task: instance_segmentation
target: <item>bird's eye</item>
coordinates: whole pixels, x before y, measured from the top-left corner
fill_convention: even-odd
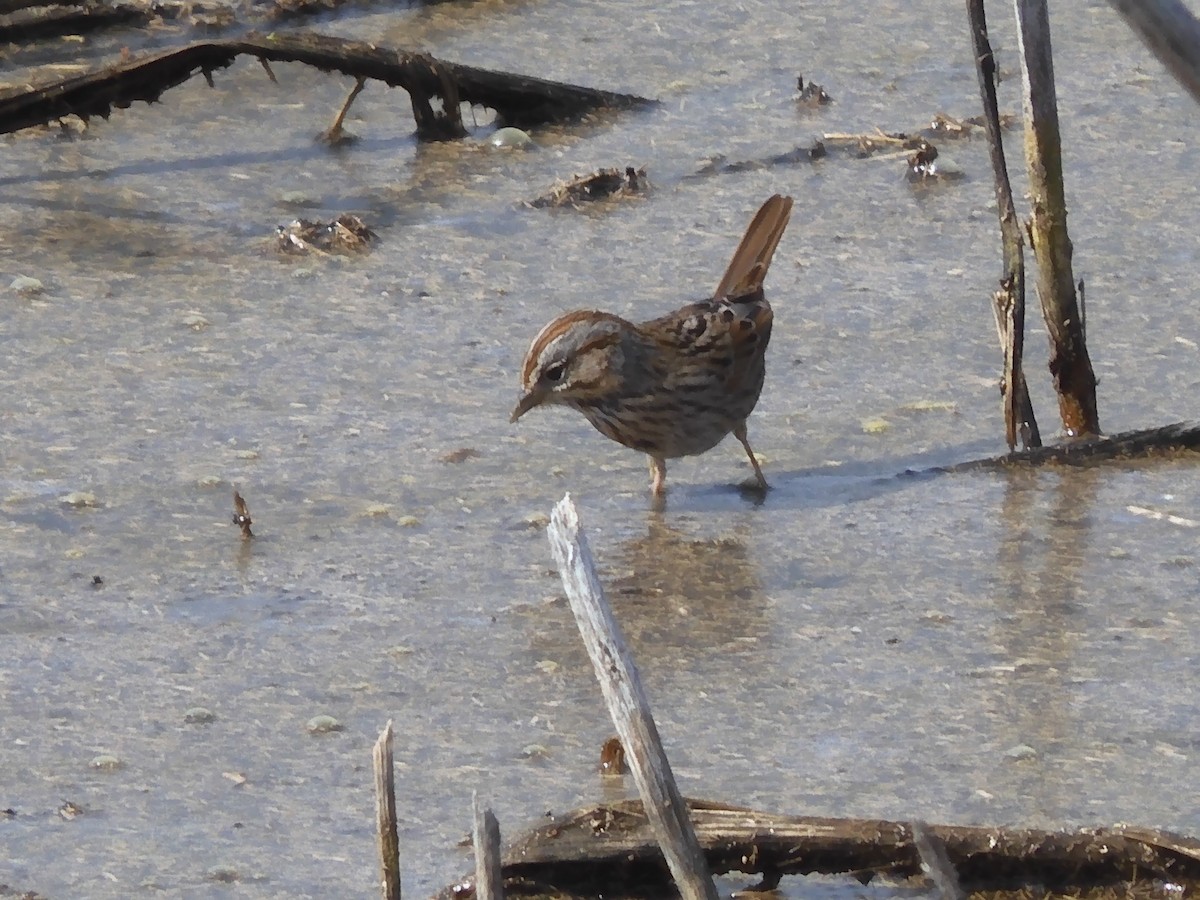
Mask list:
[[[561,381],[565,373],[565,365],[562,363],[556,363],[545,369],[543,376],[546,380],[552,383],[557,383]]]

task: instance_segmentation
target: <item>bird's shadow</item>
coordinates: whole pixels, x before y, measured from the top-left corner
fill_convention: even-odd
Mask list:
[[[889,456],[866,461],[853,461],[838,465],[767,471],[769,487],[764,492],[752,478],[738,483],[692,484],[673,483],[665,497],[650,497],[649,506],[652,512],[678,511],[684,508],[713,510],[752,507],[822,508],[872,500],[885,495],[910,489],[936,479],[954,474],[947,470],[955,465],[988,457],[988,452],[995,449],[991,442],[978,441],[919,453]]]

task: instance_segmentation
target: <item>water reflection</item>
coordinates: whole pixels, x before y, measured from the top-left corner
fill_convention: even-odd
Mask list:
[[[696,671],[700,661],[710,656],[712,650],[762,638],[767,629],[767,600],[749,549],[752,515],[735,522],[730,533],[712,538],[695,534],[684,517],[670,520],[660,512],[647,513],[646,532],[619,545],[615,550],[593,550],[600,577],[615,618],[642,673],[657,670]],[[537,629],[534,635],[535,652],[561,659],[580,660],[583,650],[572,621],[560,628]],[[590,667],[579,669],[590,674]]]
[[[249,584],[252,577],[251,565],[254,555],[255,545],[261,538],[256,537],[249,539],[243,538],[237,541],[234,557],[234,566],[241,584]]]
[[[1089,643],[1081,567],[1092,543],[1091,520],[1103,472],[1097,467],[1038,473],[1011,472],[1000,511],[1004,531],[997,550],[999,586],[995,599],[1000,614],[993,635],[1002,661],[1001,670],[1013,669],[998,682],[1011,687],[995,692],[993,713],[1002,724],[997,732],[1008,745],[1004,750],[1028,746],[1038,754],[1038,762],[1004,767],[1014,789],[1037,804],[1032,811],[1055,821],[1084,814],[1078,790],[1047,760],[1057,749],[1077,745],[1081,724],[1074,721],[1071,684]],[[1050,478],[1055,480],[1052,491],[1046,491]]]
[[[765,628],[765,601],[757,569],[748,552],[751,523],[750,516],[736,521],[731,533],[716,537],[698,537],[688,533],[679,519],[673,524],[660,512],[648,513],[646,534],[623,544],[613,556],[605,578],[614,612],[636,653],[658,659],[689,658],[700,652],[735,640],[762,635]]]

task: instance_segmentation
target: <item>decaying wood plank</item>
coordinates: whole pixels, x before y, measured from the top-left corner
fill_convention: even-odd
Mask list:
[[[1184,896],[1200,884],[1200,841],[1148,829],[1113,827],[1066,832],[969,826],[925,825],[925,829],[942,847],[965,890],[992,890],[1026,884],[1058,890],[1157,880],[1181,885]],[[921,876],[921,859],[908,824],[894,821],[785,816],[697,800],[687,801],[711,870],[718,874],[735,871],[768,876],[847,873],[865,883],[878,875],[905,878]],[[670,888],[666,868],[639,801],[624,802],[576,810],[517,839],[505,855],[504,870],[506,893],[558,892],[568,895],[652,894]],[[463,900],[470,894],[448,886],[436,896],[448,900]]]
[[[156,102],[165,91],[199,74],[211,81],[212,72],[229,66],[239,55],[250,55],[264,61],[300,62],[328,72],[336,72],[404,88],[410,95],[419,127],[438,132],[441,124],[425,112],[432,98],[439,98],[440,111],[457,110],[457,100],[494,109],[502,122],[523,127],[574,118],[600,108],[624,109],[654,103],[646,98],[556,82],[525,75],[495,71],[439,60],[425,54],[306,32],[290,32],[285,34],[251,35],[236,40],[199,42],[177,49],[126,60],[100,70],[0,96],[0,134],[52,122],[70,115],[107,118],[113,109],[126,108],[135,101]]]

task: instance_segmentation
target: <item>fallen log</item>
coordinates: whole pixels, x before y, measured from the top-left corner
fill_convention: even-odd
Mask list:
[[[22,45],[35,41],[75,34],[83,34],[110,27],[148,24],[151,18],[145,9],[133,5],[118,3],[111,5],[88,3],[62,5],[47,3],[42,0],[11,0],[0,5],[0,43]]]
[[[121,61],[104,69],[67,78],[40,87],[20,89],[0,96],[0,133],[9,133],[28,127],[52,123],[67,116],[108,118],[112,110],[127,108],[135,101],[156,102],[164,92],[199,74],[212,84],[212,72],[229,66],[239,55],[253,56],[264,62],[301,62],[327,72],[336,72],[404,88],[410,94],[419,137],[430,141],[465,135],[459,114],[459,101],[494,109],[502,122],[524,128],[575,118],[599,108],[625,109],[652,104],[652,100],[634,95],[616,93],[438,60],[425,54],[306,32],[292,32],[285,34],[251,35],[238,39],[194,43],[181,48]]]
[[[6,16],[19,11],[29,9],[58,7],[63,6],[84,6],[83,0],[78,3],[59,2],[59,0],[0,0],[0,16]]]
[[[1025,885],[1060,891],[1124,884],[1176,884],[1185,896],[1200,885],[1200,841],[1152,829],[1125,826],[1067,831],[925,824],[919,830],[936,840],[965,891],[1006,890]],[[755,889],[772,889],[784,875],[848,874],[864,884],[880,876],[903,879],[922,876],[922,859],[909,823],[883,820],[785,816],[699,800],[688,800],[689,811],[710,868],[716,874],[739,872],[761,876],[764,882]],[[668,895],[673,884],[640,801],[631,800],[575,810],[518,838],[503,854],[505,895],[571,896]],[[464,900],[473,895],[467,878],[435,895],[442,900]]]
[[[230,4],[215,0],[145,0],[135,3],[125,3],[118,0],[0,0],[0,42],[21,44],[71,35],[84,34],[119,26],[146,28],[167,23],[184,28],[202,29],[211,34],[213,29],[234,28],[249,32],[253,27],[329,14],[351,4],[364,9],[374,4],[387,7],[387,0],[253,0],[249,3]],[[28,10],[33,11],[26,15],[13,15]],[[414,6],[424,0],[414,0]]]

